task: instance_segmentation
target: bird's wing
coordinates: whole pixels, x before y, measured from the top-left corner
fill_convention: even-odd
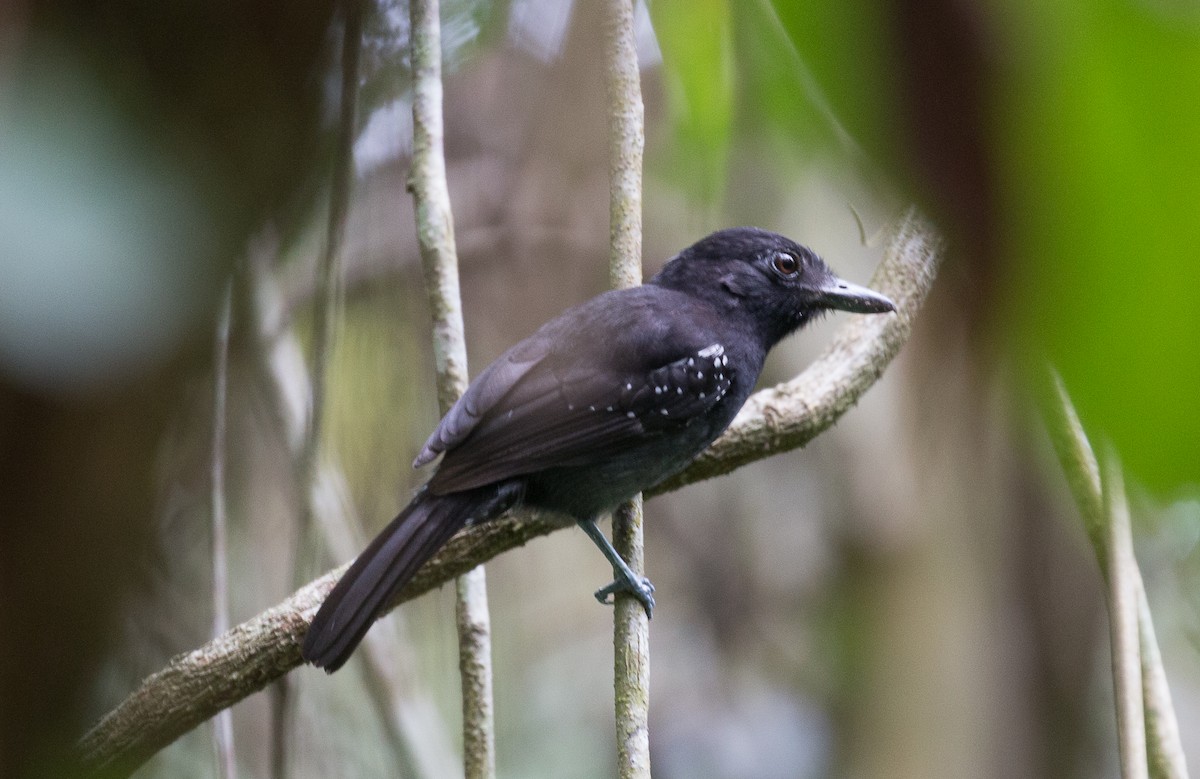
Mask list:
[[[644,440],[684,426],[701,417],[727,393],[732,379],[723,345],[703,328],[680,326],[678,317],[652,316],[653,307],[625,306],[617,317],[601,305],[570,313],[512,349],[484,372],[442,422],[417,462],[428,462],[440,451],[446,455],[429,484],[436,493],[454,492],[550,468],[593,464]]]
[[[429,485],[437,493],[458,491],[554,467],[577,466],[598,462],[634,444],[690,424],[723,398],[732,381],[721,344],[714,344],[639,375],[581,370],[573,374],[535,368],[526,372],[499,404],[486,413],[460,445],[449,450]]]
[[[446,414],[428,439],[413,463],[415,469],[435,460],[438,455],[455,447],[469,436],[481,420],[549,354],[549,342],[545,339],[529,338],[511,349],[487,367],[470,385],[463,395]]]

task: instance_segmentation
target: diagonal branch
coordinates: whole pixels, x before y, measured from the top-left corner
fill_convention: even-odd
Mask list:
[[[683,473],[652,491],[656,494],[732,471],[747,463],[802,446],[835,422],[877,379],[908,338],[916,316],[932,284],[941,255],[941,242],[931,225],[912,208],[901,220],[870,285],[897,303],[897,313],[888,316],[854,317],[841,328],[831,346],[797,379],[754,395],[727,433]],[[146,678],[135,691],[84,735],[78,746],[79,758],[87,768],[111,776],[126,775],[180,735],[295,668],[300,662],[299,646],[310,619],[343,570],[339,567],[304,586],[280,604],[239,625],[200,648],[175,657],[166,668]],[[563,526],[530,512],[517,512],[514,516],[460,533],[396,596],[393,605],[410,600],[495,556]]]

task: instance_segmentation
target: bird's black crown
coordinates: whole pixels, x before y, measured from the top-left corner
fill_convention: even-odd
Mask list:
[[[715,306],[722,316],[745,322],[747,331],[759,335],[763,349],[768,349],[784,337],[827,310],[838,309],[861,313],[887,312],[895,308],[888,299],[864,288],[849,284],[836,276],[816,253],[782,235],[755,227],[737,227],[714,232],[681,252],[669,261],[650,283],[685,292]]]

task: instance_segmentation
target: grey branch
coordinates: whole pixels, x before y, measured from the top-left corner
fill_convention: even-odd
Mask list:
[[[909,336],[915,318],[933,282],[941,254],[941,242],[931,225],[913,208],[900,221],[871,284],[898,304],[895,315],[853,318],[841,328],[830,347],[796,379],[755,395],[725,435],[683,473],[652,491],[656,494],[731,471],[742,465],[802,446],[837,420],[873,384]],[[109,776],[126,775],[163,747],[223,709],[261,689],[300,664],[299,645],[317,607],[344,569],[344,565],[303,586],[286,600],[197,649],[174,658],[164,669],[148,677],[120,704],[100,720],[79,742],[79,758],[86,767]],[[393,599],[393,606],[416,597],[495,556],[563,526],[535,513],[523,511],[459,534]]]

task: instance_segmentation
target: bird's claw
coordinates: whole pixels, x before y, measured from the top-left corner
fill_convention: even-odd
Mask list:
[[[638,599],[645,609],[648,618],[652,618],[652,613],[655,603],[653,595],[655,587],[647,577],[638,577],[637,581],[624,578],[618,578],[609,584],[601,588],[594,593],[597,600],[603,605],[612,605],[615,601],[609,597],[618,593],[625,592]]]

